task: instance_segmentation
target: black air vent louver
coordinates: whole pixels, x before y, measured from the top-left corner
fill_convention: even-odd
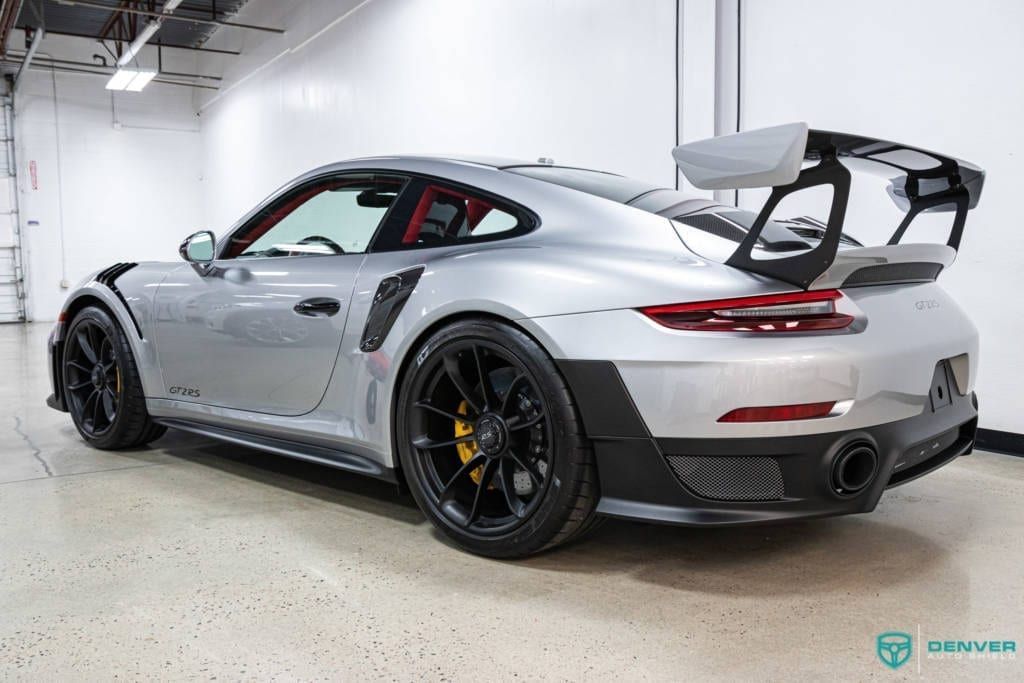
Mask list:
[[[684,224],[716,236],[736,242],[740,242],[746,236],[746,231],[726,220],[714,214],[707,213],[680,217],[675,219]]]
[[[139,338],[143,337],[142,330],[132,310],[124,296],[116,285],[117,279],[130,270],[136,267],[138,263],[118,263],[105,269],[97,274],[94,279],[108,288],[118,299],[122,303],[138,334]]]

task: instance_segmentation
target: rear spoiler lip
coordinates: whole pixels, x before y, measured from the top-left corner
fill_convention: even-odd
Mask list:
[[[887,191],[901,210],[908,211],[915,203],[940,195],[959,186],[967,191],[969,198],[968,209],[974,209],[979,202],[986,172],[975,164],[950,156],[900,143],[840,132],[813,129],[809,131],[804,160],[819,161],[833,153],[840,159],[860,160],[876,166],[876,173],[890,169],[888,175],[895,171],[897,176],[891,178]],[[905,152],[933,159],[936,165],[928,168],[910,168],[891,159],[878,158],[884,154],[897,154]]]
[[[905,265],[924,264],[935,264],[934,275],[913,279],[901,278],[888,281],[877,281],[869,284],[903,284],[933,281],[941,271],[953,264],[957,252],[947,245],[939,244],[916,243],[901,245],[888,245],[851,248],[840,251],[830,267],[815,279],[807,289],[838,289],[851,286],[863,286],[864,283],[857,285],[852,284],[851,276],[863,269],[885,266],[897,267]]]
[[[888,242],[888,246],[898,245],[912,221],[922,212],[955,210],[956,214],[947,244],[954,254],[959,246],[968,211],[978,204],[984,181],[985,172],[974,164],[911,146],[858,135],[822,130],[809,130],[806,125],[801,123],[725,136],[721,145],[723,164],[705,161],[715,158],[717,138],[675,147],[673,154],[681,171],[697,186],[713,182],[715,189],[750,187],[752,179],[778,181],[745,238],[725,264],[741,269],[774,278],[808,290],[828,270],[836,258],[850,190],[850,170],[845,165],[874,167],[891,175],[888,193],[905,215]],[[821,185],[832,185],[833,200],[825,231],[818,246],[790,257],[773,259],[755,259],[753,251],[770,215],[784,197],[800,190]],[[802,157],[791,154],[792,144],[805,143]],[[922,160],[935,163],[911,168],[909,159]],[[748,139],[750,143],[749,158],[738,152]],[[803,161],[818,161],[816,165],[801,169]]]

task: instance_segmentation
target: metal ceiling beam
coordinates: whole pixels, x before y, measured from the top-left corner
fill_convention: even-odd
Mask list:
[[[50,56],[45,56],[38,58],[48,64],[51,63],[61,65],[65,65],[87,67],[98,69],[107,69],[112,70],[118,68],[109,66],[105,63],[101,64],[76,60],[57,58]],[[218,81],[224,80],[220,76],[192,73],[165,71],[161,70],[158,75],[202,79]],[[29,53],[12,52],[7,55],[12,59],[20,59],[24,61],[28,60]]]
[[[130,6],[130,0],[122,0],[116,9],[112,9],[110,15],[99,32],[98,38],[102,41],[110,38],[116,40],[113,52],[104,44],[105,49],[114,54],[115,61],[121,57],[123,53],[122,45],[134,39],[134,32],[136,17],[122,13],[121,10]]]
[[[33,35],[31,44],[27,52],[24,56],[20,67],[15,77],[11,92],[16,93],[22,81],[23,75],[30,66],[33,59],[44,36],[44,32],[42,28],[38,28]]]
[[[106,36],[111,30],[119,18],[120,10],[129,6],[129,0],[123,0],[117,8],[111,8],[112,10],[111,14],[99,32],[99,36],[102,37]]]
[[[6,55],[6,45],[21,10],[23,4],[23,0],[4,0],[2,8],[0,11],[0,56]]]
[[[123,52],[117,62],[118,66],[123,67],[135,58],[161,28],[165,19],[160,17],[151,20],[139,30],[135,31],[131,42]],[[163,13],[170,14],[180,5],[182,0],[165,0],[164,5],[161,9]],[[149,9],[155,9],[155,0],[149,0]],[[122,9],[126,8],[122,2]]]
[[[108,68],[104,69],[96,65],[86,62],[73,62],[69,60],[53,60],[40,57],[32,61],[28,68],[35,70],[42,70],[96,75],[108,78],[113,74],[113,69]],[[216,86],[158,78],[154,78],[152,82],[173,85],[215,90],[220,90]],[[8,57],[0,58],[0,62],[19,66],[22,61]]]
[[[222,54],[236,56],[242,54],[238,51],[178,45],[163,43],[161,47],[166,48]],[[74,37],[87,39],[100,42],[101,38],[94,35],[63,31],[48,30],[47,35]],[[120,38],[106,37],[101,40],[108,40],[112,42],[120,43],[131,42],[128,40]],[[18,26],[18,30],[31,30],[33,27],[25,26]]]
[[[86,7],[108,11],[116,11],[143,16],[159,17],[169,20],[244,29],[280,34],[284,34],[286,30],[277,28],[247,24],[216,19],[206,19],[175,14],[165,14],[161,12],[134,8],[123,7],[85,0],[56,0],[61,4]]]

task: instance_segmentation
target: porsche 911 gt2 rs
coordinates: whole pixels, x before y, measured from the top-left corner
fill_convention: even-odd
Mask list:
[[[69,412],[82,438],[99,449],[119,449],[149,443],[171,427],[397,482],[409,489],[425,515],[460,547],[492,557],[524,556],[575,538],[602,515],[696,526],[741,524],[871,511],[886,488],[905,483],[971,451],[978,412],[973,390],[978,354],[977,330],[935,280],[954,260],[968,212],[977,202],[985,174],[967,162],[904,145],[792,124],[682,145],[672,152],[678,168],[701,189],[772,188],[758,213],[612,174],[544,163],[412,156],[357,159],[317,169],[286,185],[218,238],[206,230],[184,240],[178,263],[118,263],[91,276],[70,294],[49,341],[54,408]],[[884,246],[865,246],[845,228],[852,170],[882,170],[890,200],[905,214]],[[774,219],[773,212],[789,194],[824,188],[832,192],[825,219]],[[945,243],[901,243],[920,214],[946,211],[953,221]]]

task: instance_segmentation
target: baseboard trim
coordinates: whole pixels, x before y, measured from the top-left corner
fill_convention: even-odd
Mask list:
[[[977,432],[975,446],[980,449],[1015,456],[1024,457],[1024,434],[990,429],[979,428]]]

